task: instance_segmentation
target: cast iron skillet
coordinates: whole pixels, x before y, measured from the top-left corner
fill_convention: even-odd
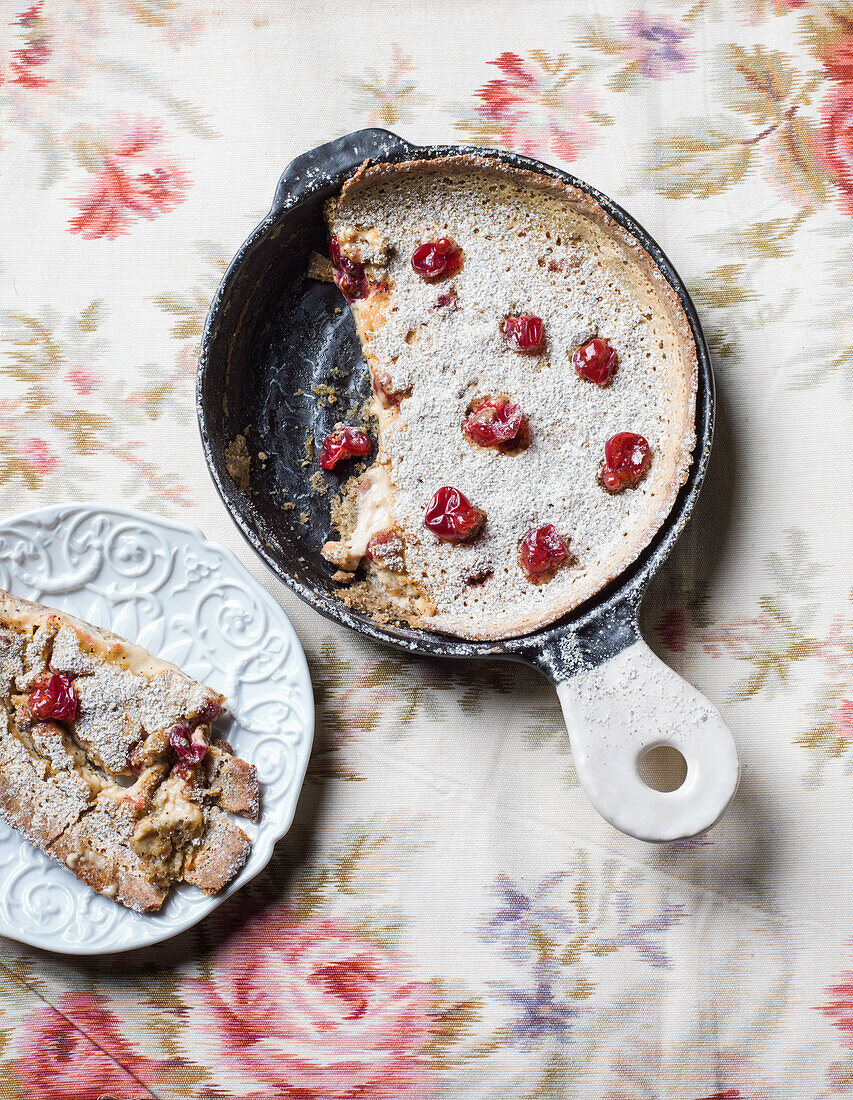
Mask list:
[[[713,431],[714,387],[708,350],[695,309],[679,277],[659,247],[623,209],[585,183],[546,164],[505,151],[457,146],[416,146],[387,131],[368,128],[306,152],[285,168],[270,212],[235,256],[211,305],[201,345],[197,385],[197,405],[203,448],[215,485],[244,537],[279,578],[317,611],[376,640],[413,653],[460,658],[504,657],[533,665],[555,683],[563,706],[579,779],[596,809],[620,830],[647,841],[667,841],[694,835],[711,826],[726,809],[737,788],[739,769],[734,741],[716,709],[654,655],[639,636],[638,611],[647,583],[672,548],[695,503],[708,463]],[[423,630],[380,625],[335,597],[331,566],[318,551],[331,534],[327,502],[308,482],[317,467],[305,452],[306,431],[321,441],[346,410],[343,401],[329,405],[323,387],[331,384],[353,402],[369,395],[368,375],[349,311],[335,286],[305,279],[307,257],[313,248],[325,254],[327,243],[321,205],[365,159],[394,162],[416,158],[433,158],[466,151],[561,179],[588,193],[646,249],[681,299],[695,338],[699,365],[695,453],[689,476],[669,516],[647,549],[616,579],[574,612],[534,634],[496,642],[470,642]],[[665,793],[647,787],[638,774],[638,760],[649,748],[673,744],[687,760],[687,778],[676,791]],[[250,494],[244,493],[226,469],[226,447],[239,434],[245,435],[251,458]]]

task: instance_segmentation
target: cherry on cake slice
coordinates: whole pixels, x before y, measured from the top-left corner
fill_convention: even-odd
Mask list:
[[[250,854],[251,841],[225,810],[257,821],[260,788],[255,767],[235,756],[225,740],[211,736],[211,722],[223,712],[224,697],[141,648],[67,614],[0,592],[0,816],[46,853],[100,893],[142,913],[159,910],[174,882],[187,881],[213,894],[233,878]]]

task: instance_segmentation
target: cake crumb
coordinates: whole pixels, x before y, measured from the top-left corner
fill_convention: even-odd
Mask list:
[[[250,469],[251,461],[244,434],[238,434],[226,447],[225,451],[226,469],[229,475],[235,482],[242,492],[248,494],[250,485]]]
[[[327,493],[330,487],[320,470],[316,470],[311,476],[309,480],[312,488],[318,495],[323,496]]]
[[[324,282],[334,282],[334,268],[329,258],[322,255],[316,251],[312,251],[309,257],[307,272],[308,278]]]

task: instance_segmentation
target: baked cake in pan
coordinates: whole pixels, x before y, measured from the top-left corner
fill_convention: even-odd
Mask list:
[[[383,621],[396,621],[472,639],[495,639],[527,633],[554,620],[590,597],[634,560],[665,520],[689,471],[693,449],[697,371],[695,343],[679,299],[647,252],[589,196],[563,182],[470,154],[432,160],[363,166],[326,205],[330,258],[314,257],[309,275],[334,279],[349,303],[373,381],[378,443],[372,465],[349,481],[333,516],[341,534],[322,551],[337,567],[341,598]],[[370,437],[354,426],[339,425],[319,454],[325,469],[374,451]]]

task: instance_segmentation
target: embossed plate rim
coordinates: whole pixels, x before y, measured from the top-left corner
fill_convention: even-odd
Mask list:
[[[165,535],[189,537],[201,548],[220,555],[232,579],[238,580],[266,607],[272,625],[277,625],[290,644],[283,664],[292,674],[301,705],[299,738],[293,739],[293,772],[275,816],[254,839],[252,855],[259,854],[257,864],[251,859],[227,888],[212,898],[183,885],[177,890],[190,895],[189,907],[182,916],[170,920],[167,900],[165,913],[148,915],[138,914],[102,898],[68,872],[72,894],[79,893],[84,911],[103,900],[119,911],[112,927],[131,929],[131,935],[118,945],[103,939],[89,946],[86,942],[68,943],[57,933],[39,933],[30,925],[12,923],[0,911],[0,935],[18,942],[64,955],[106,955],[154,945],[190,929],[260,873],[270,861],[276,844],[291,828],[307,769],[314,735],[315,711],[310,672],[299,637],[282,607],[229,548],[208,538],[197,526],[110,502],[97,501],[49,505],[0,519],[0,535],[9,534],[16,525],[27,523],[52,535],[49,526],[100,512],[117,523],[129,520],[144,528],[160,529]],[[11,834],[0,838],[0,853],[12,845],[19,854],[23,874],[30,870],[22,856],[34,855],[48,867],[63,870],[2,821]],[[16,562],[7,561],[12,589],[15,593]],[[86,581],[65,596],[88,589]],[[263,803],[259,827],[264,826]]]

